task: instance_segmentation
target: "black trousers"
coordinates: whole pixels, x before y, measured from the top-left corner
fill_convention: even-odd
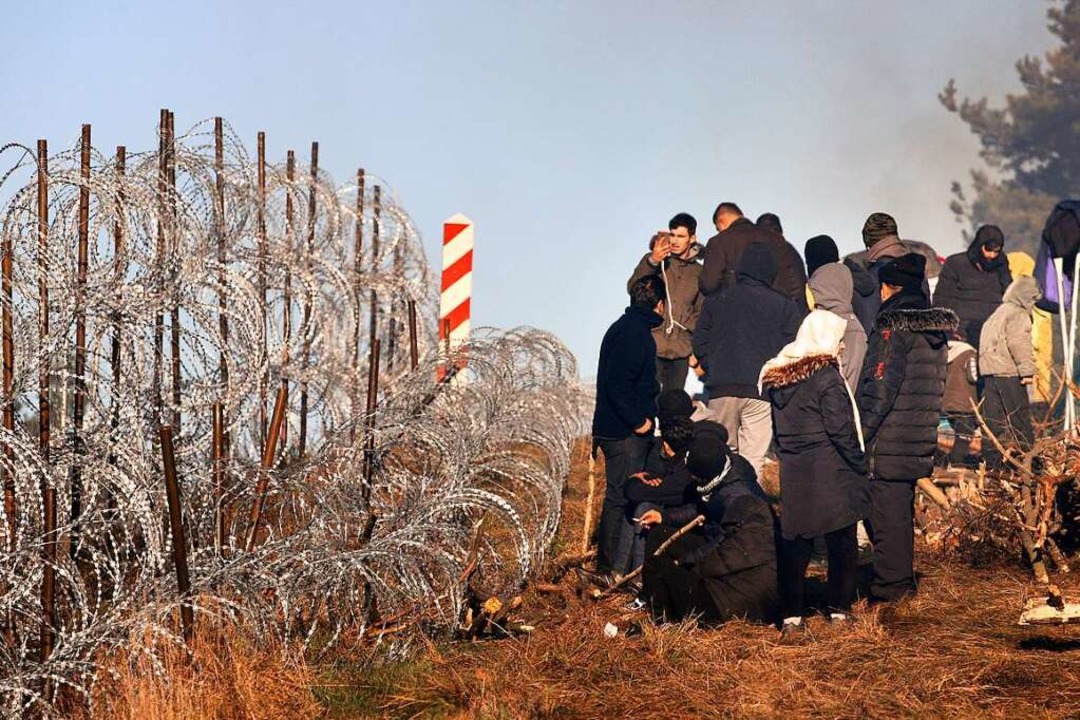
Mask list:
[[[669,389],[684,389],[689,369],[688,358],[667,359],[656,357],[657,376],[662,392]]]
[[[616,554],[626,504],[625,487],[629,476],[643,470],[648,453],[653,441],[653,437],[633,435],[619,440],[599,440],[598,443],[604,455],[606,486],[598,530],[597,570],[601,572],[625,572],[626,567],[612,567],[612,561]]]
[[[975,416],[970,413],[956,413],[950,412],[945,414],[954,431],[954,444],[948,455],[948,463],[953,466],[958,467],[971,465],[971,440],[977,427]]]
[[[868,529],[873,546],[873,572],[870,590],[871,601],[895,601],[917,592],[913,564],[914,540],[914,494],[915,480],[884,480],[875,478],[870,480],[871,514]]]
[[[1031,409],[1026,386],[1021,384],[1019,377],[1001,376],[986,376],[983,398],[983,413],[988,427],[1005,447],[1015,446],[1025,451],[1031,448],[1034,438]],[[987,441],[982,448],[989,468],[1001,468],[1005,464],[999,452],[992,442]]]
[[[857,527],[855,524],[824,534],[828,557],[827,584],[828,588],[827,603],[829,612],[848,612],[855,600],[857,589],[857,562],[858,558]],[[803,616],[805,610],[804,601],[805,574],[814,547],[814,538],[798,537],[790,540],[781,538],[780,548],[780,576],[781,606],[783,617]]]

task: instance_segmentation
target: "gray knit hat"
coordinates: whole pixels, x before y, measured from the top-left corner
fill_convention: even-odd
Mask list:
[[[890,214],[879,212],[875,212],[870,215],[865,222],[862,230],[862,234],[865,246],[869,248],[885,237],[890,236],[898,236],[898,228],[895,220]]]

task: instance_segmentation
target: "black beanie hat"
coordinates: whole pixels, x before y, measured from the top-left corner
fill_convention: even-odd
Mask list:
[[[783,229],[779,217],[773,213],[765,213],[758,217],[755,223],[758,227],[769,230],[779,235],[783,236]]]
[[[862,230],[862,234],[865,246],[868,248],[872,247],[875,243],[883,238],[891,235],[898,236],[898,228],[895,220],[890,214],[879,212],[875,212],[870,215],[865,222]]]
[[[687,467],[698,480],[707,482],[713,479],[723,471],[728,457],[728,432],[724,426],[712,421],[699,421],[694,428],[694,434],[687,460]]]
[[[657,398],[658,414],[661,426],[665,426],[670,419],[679,418],[689,418],[694,412],[693,402],[688,394],[683,389],[669,389],[660,393]]]
[[[975,243],[977,247],[983,247],[1000,249],[1004,247],[1005,240],[1003,232],[998,226],[992,225],[984,225],[978,228],[975,237]]]
[[[834,240],[829,235],[818,235],[806,241],[804,248],[804,254],[807,267],[807,277],[812,276],[816,270],[822,266],[839,261],[838,249]]]
[[[922,255],[915,253],[910,253],[897,258],[880,268],[879,275],[880,283],[901,287],[907,289],[919,289],[925,279],[925,272],[926,258]]]

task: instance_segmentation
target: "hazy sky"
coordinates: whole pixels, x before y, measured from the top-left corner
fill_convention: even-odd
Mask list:
[[[942,109],[935,96],[951,76],[965,94],[998,96],[1019,89],[1013,64],[1023,53],[1040,54],[1052,45],[1042,0],[944,0],[916,2],[796,0],[703,2],[416,2],[225,2],[20,2],[4,0],[0,33],[0,143],[48,138],[52,150],[75,144],[81,122],[93,123],[95,146],[152,149],[159,107],[175,111],[178,131],[212,115],[224,115],[254,151],[255,133],[265,129],[272,159],[320,140],[320,164],[343,183],[361,166],[387,179],[424,234],[428,257],[437,262],[442,220],[460,210],[476,221],[473,325],[534,325],[558,333],[579,357],[583,377],[593,376],[601,334],[626,304],[625,283],[651,232],[678,211],[698,217],[702,242],[711,234],[710,212],[720,199],[736,200],[749,215],[775,211],[798,249],[813,234],[830,233],[845,251],[857,249],[862,221],[871,210],[894,214],[903,236],[930,241],[943,255],[960,250],[960,229],[948,209],[949,185],[977,161],[977,144],[959,120]]]

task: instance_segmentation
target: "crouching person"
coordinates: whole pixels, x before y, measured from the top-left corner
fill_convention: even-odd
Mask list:
[[[729,450],[727,432],[722,425],[704,420],[696,424],[687,463],[694,479],[697,502],[683,507],[649,511],[640,517],[641,525],[650,527],[644,571],[644,597],[657,620],[674,622],[697,616],[701,622],[715,624],[739,617],[760,621],[775,618],[776,598],[776,565],[773,515],[757,483],[753,469],[745,459]],[[703,526],[681,537],[659,556],[652,555],[661,543],[700,513],[706,519]]]
[[[844,382],[839,358],[847,320],[830,312],[815,309],[801,324],[795,340],[764,365],[761,377],[762,392],[771,402],[775,444],[780,469],[781,497],[779,553],[782,631],[786,636],[804,630],[804,581],[815,538],[824,537],[828,553],[828,617],[831,622],[850,621],[849,611],[856,598],[857,562],[857,522],[869,515],[869,488],[855,400]]]

